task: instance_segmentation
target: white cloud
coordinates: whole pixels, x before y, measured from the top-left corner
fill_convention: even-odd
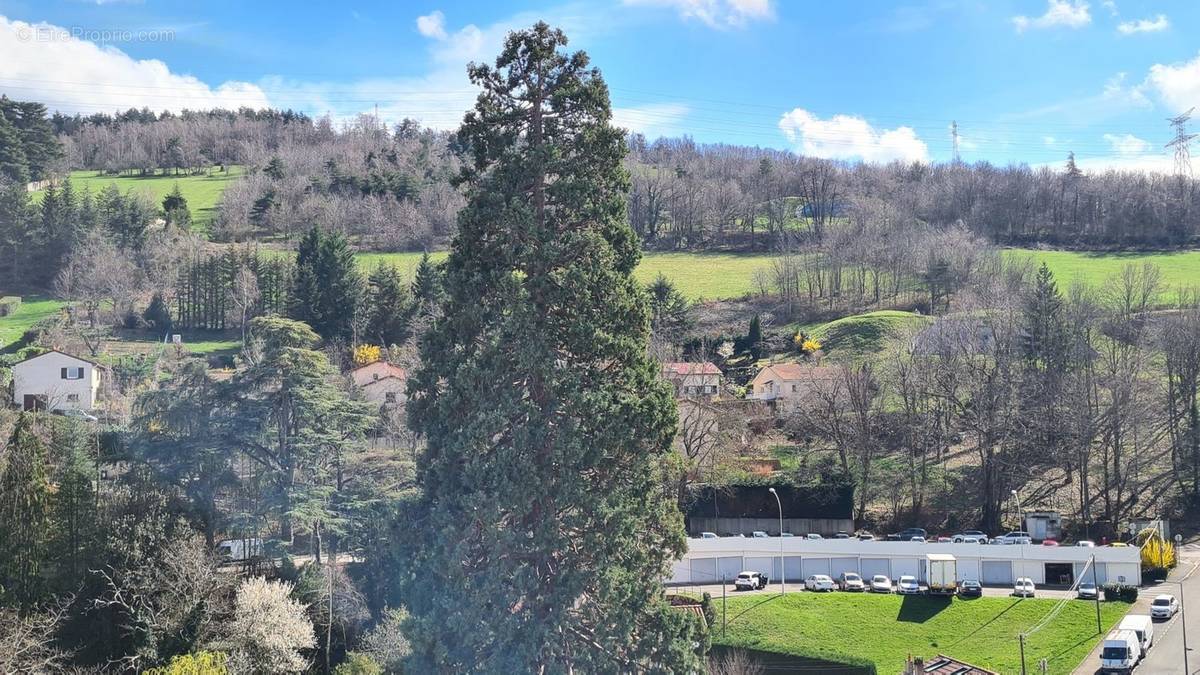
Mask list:
[[[674,9],[683,19],[696,19],[711,27],[720,29],[745,27],[752,21],[774,19],[774,10],[771,0],[622,0],[626,6],[648,6]]]
[[[799,153],[810,156],[840,159],[860,159],[866,162],[886,163],[894,160],[913,161],[925,161],[929,158],[927,145],[919,139],[912,128],[903,126],[892,129],[875,129],[864,118],[847,115],[837,115],[824,120],[801,108],[797,108],[781,116],[778,126]]]
[[[1159,14],[1153,19],[1141,19],[1134,21],[1128,21],[1120,23],[1117,28],[1118,32],[1124,35],[1129,35],[1139,33],[1159,32],[1168,29],[1170,25],[1168,18],[1163,14]]]
[[[72,36],[70,30],[43,22],[33,24],[0,17],[0,88],[12,98],[43,101],[49,108],[71,113],[113,112],[134,107],[147,107],[156,111],[166,110],[253,107],[269,107],[268,97],[258,85],[232,80],[214,87],[192,76],[172,72],[161,60],[135,60],[115,47],[104,46]]]
[[[1111,16],[1115,17],[1119,16],[1119,12],[1118,8],[1116,4],[1113,0],[1104,0],[1101,2],[1101,6],[1108,10]]]
[[[1152,66],[1143,85],[1153,89],[1169,109],[1176,111],[1182,111],[1194,106],[1200,105],[1200,55],[1190,61],[1173,64],[1156,64]]]
[[[1048,0],[1047,10],[1043,15],[1036,17],[1031,17],[1020,15],[1013,17],[1012,21],[1017,31],[1022,32],[1029,29],[1039,29],[1056,27],[1079,28],[1088,25],[1091,21],[1089,5],[1085,0]]]
[[[1119,135],[1107,133],[1102,136],[1110,145],[1114,151],[1123,156],[1136,155],[1140,155],[1150,149],[1150,143],[1145,140],[1128,133]]]
[[[1149,108],[1151,104],[1145,93],[1146,84],[1126,85],[1127,74],[1121,71],[1106,81],[1101,97],[1101,101],[1105,105],[1119,104],[1139,108]]]
[[[445,28],[445,18],[443,12],[437,10],[427,15],[419,16],[416,20],[416,25],[419,32],[423,36],[439,40],[444,40],[448,37]]]
[[[640,133],[652,139],[656,137],[679,134],[680,124],[690,111],[687,105],[675,103],[662,103],[631,107],[613,107],[613,124],[634,133]]]
[[[1076,163],[1079,168],[1086,172],[1101,172],[1109,170],[1170,173],[1174,170],[1172,157],[1160,152],[1154,153],[1122,154],[1077,158]],[[1048,164],[1054,168],[1062,169],[1062,162]]]
[[[1043,144],[1047,147],[1052,148],[1057,145],[1057,139],[1053,136],[1044,136],[1042,140],[1043,140]]]

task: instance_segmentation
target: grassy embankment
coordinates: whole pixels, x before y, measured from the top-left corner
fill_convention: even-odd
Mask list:
[[[1002,673],[1020,673],[1018,634],[1038,624],[1053,608],[1057,600],[988,597],[969,600],[914,596],[832,593],[793,593],[783,596],[752,595],[728,599],[726,635],[721,635],[721,600],[716,600],[717,616],[713,630],[715,644],[836,660],[850,656],[872,660],[880,674],[901,672],[908,654],[929,657],[942,653]],[[1127,603],[1101,603],[1102,632],[1096,633],[1094,604],[1072,599],[1052,621],[1025,640],[1026,663],[1032,673],[1041,659],[1047,659],[1050,673],[1070,673],[1086,656],[1096,643],[1128,610]]]

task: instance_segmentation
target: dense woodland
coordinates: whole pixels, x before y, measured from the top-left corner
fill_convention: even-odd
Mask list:
[[[1011,489],[1028,504],[1058,509],[1088,533],[1116,534],[1132,516],[1193,518],[1200,504],[1200,293],[1163,287],[1153,266],[1131,268],[1099,287],[1061,287],[1048,270],[1000,256],[997,245],[1038,243],[1098,247],[1183,246],[1200,232],[1192,182],[1149,174],[1082,174],[1068,158],[1060,170],[981,165],[851,165],[768,150],[627,136],[611,126],[607,90],[585,56],[562,53],[563,36],[541,25],[511,37],[495,68],[477,65],[470,75],[491,94],[450,134],[363,117],[341,127],[297,113],[249,110],[52,117],[36,104],[0,101],[0,287],[51,293],[72,307],[30,330],[4,364],[49,348],[86,349],[97,359],[116,330],[158,340],[178,329],[238,337],[238,351],[215,362],[166,346],[145,364],[113,363],[102,423],[4,410],[0,419],[0,625],[0,671],[179,672],[220,662],[232,672],[560,671],[696,670],[707,640],[697,624],[662,605],[657,580],[685,544],[679,513],[696,485],[749,480],[737,462],[785,446],[792,467],[772,478],[813,489],[852,485],[859,526],[981,527],[995,533],[1009,523]],[[775,262],[717,328],[664,277],[643,290],[632,278],[640,246],[652,250],[772,250]],[[248,173],[226,191],[209,241],[191,232],[188,201],[176,190],[157,203],[113,188],[94,194],[55,180],[35,204],[25,185],[69,169],[185,175],[234,164]],[[805,360],[836,372],[798,412],[766,421],[737,397],[763,358]],[[909,328],[881,335],[879,350],[843,359],[795,327],[875,309],[911,310]],[[676,408],[657,360],[713,360],[727,373],[725,399],[698,416]],[[409,369],[409,406],[373,407],[348,383],[346,368],[378,358]],[[410,278],[387,264],[363,272],[353,260],[356,250],[435,249],[454,243],[442,266],[425,257]],[[211,547],[225,536],[267,540],[265,556],[221,569]],[[547,75],[538,87],[513,87],[528,66],[517,51],[535,54]],[[463,623],[495,627],[464,636]]]

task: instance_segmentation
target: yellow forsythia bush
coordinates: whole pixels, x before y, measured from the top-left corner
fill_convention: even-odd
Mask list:
[[[382,352],[381,347],[374,345],[368,345],[364,344],[356,348],[353,355],[354,363],[359,366],[373,363],[380,360]]]

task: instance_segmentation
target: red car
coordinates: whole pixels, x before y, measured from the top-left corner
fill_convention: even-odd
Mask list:
[[[1045,546],[1056,547],[1060,545],[1058,541],[1051,539],[1043,540],[1042,545]]]

